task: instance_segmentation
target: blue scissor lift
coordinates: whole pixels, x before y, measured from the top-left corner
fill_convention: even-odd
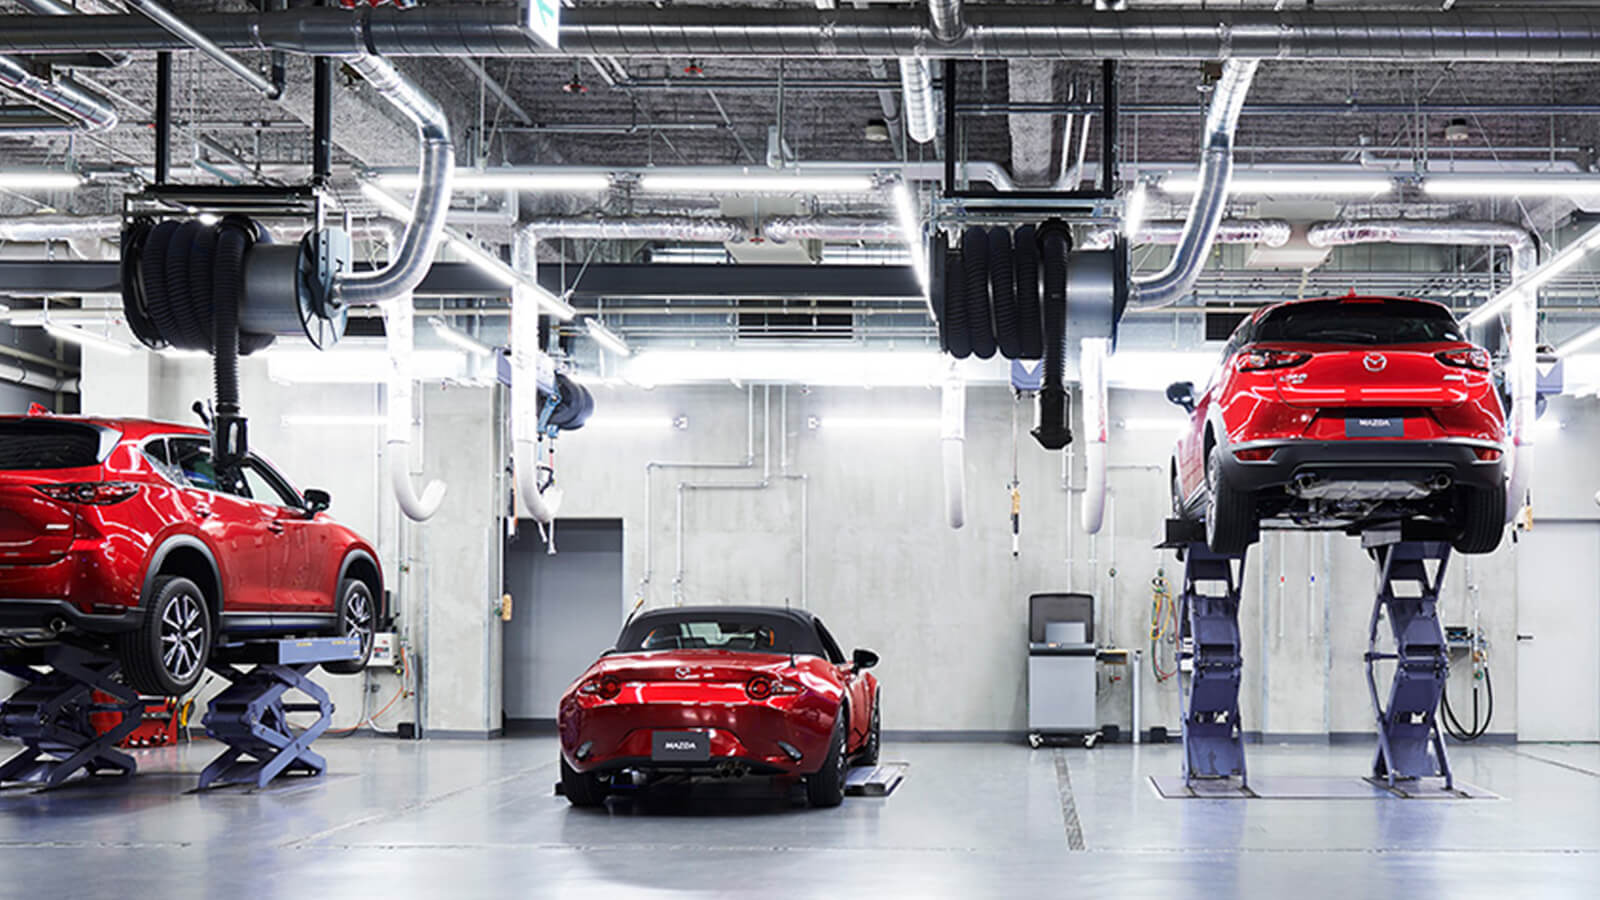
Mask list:
[[[6,650],[0,669],[26,683],[0,706],[0,735],[23,742],[24,749],[0,766],[0,783],[36,783],[47,789],[59,786],[81,769],[92,775],[129,775],[137,768],[134,759],[114,746],[140,725],[146,704],[134,690],[119,680],[120,662],[102,650],[64,643]],[[109,730],[99,734],[89,716],[106,713],[121,715]],[[109,701],[95,698],[96,691],[110,697]]]
[[[1438,595],[1451,551],[1450,542],[1418,525],[1364,532],[1360,538],[1378,566],[1378,582],[1369,629],[1369,645],[1364,657],[1368,686],[1378,728],[1378,746],[1371,779],[1392,790],[1399,781],[1442,776],[1447,792],[1455,788],[1437,716],[1448,674],[1447,646],[1437,612]],[[1241,790],[1249,790],[1238,701],[1243,657],[1238,619],[1245,554],[1217,554],[1208,549],[1200,522],[1168,519],[1163,547],[1175,549],[1184,565],[1183,585],[1179,600],[1179,661],[1190,663],[1187,677],[1179,676],[1183,714],[1183,775],[1187,787],[1197,779],[1238,778]],[[1393,661],[1396,667],[1386,706],[1380,701],[1374,663]],[[1388,621],[1396,651],[1379,651],[1380,620]]]

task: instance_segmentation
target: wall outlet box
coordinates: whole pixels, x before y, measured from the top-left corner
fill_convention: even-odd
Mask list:
[[[397,662],[397,635],[392,632],[379,632],[374,635],[372,652],[368,663],[368,667],[385,667],[394,668]]]

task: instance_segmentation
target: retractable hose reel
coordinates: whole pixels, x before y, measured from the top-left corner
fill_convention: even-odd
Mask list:
[[[343,336],[349,312],[335,297],[335,275],[349,269],[349,237],[338,229],[318,229],[292,245],[272,244],[265,227],[244,215],[228,215],[220,220],[133,218],[125,228],[122,240],[122,291],[124,316],[135,336],[151,350],[174,349],[210,353],[214,361],[215,402],[212,420],[213,456],[220,467],[239,461],[248,453],[248,430],[240,405],[238,359],[270,346],[278,336],[303,336],[321,350],[331,346]]]
[[[944,232],[935,230],[931,239],[931,292],[938,321],[941,348],[958,359],[1000,357],[1026,361],[1043,360],[1044,368],[1033,435],[1044,448],[1057,451],[1071,443],[1070,402],[1066,382],[1067,363],[1077,357],[1084,339],[1116,339],[1117,326],[1129,300],[1127,242],[1119,236],[1108,250],[1074,251],[1071,230],[1065,222],[1053,218],[1038,226],[1026,225],[1017,228],[969,226],[961,233],[956,247]]]

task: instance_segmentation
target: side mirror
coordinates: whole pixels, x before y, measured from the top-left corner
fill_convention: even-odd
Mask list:
[[[879,656],[874,651],[858,648],[853,651],[852,656],[852,662],[855,669],[859,671],[871,668],[877,665],[879,661]]]
[[[1166,390],[1166,399],[1170,402],[1183,408],[1187,413],[1193,413],[1195,408],[1194,386],[1192,382],[1185,381],[1171,383]]]
[[[308,513],[314,515],[328,509],[331,504],[331,496],[327,491],[310,487],[303,492],[304,507]]]

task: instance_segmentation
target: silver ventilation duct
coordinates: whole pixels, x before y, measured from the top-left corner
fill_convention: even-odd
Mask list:
[[[766,239],[780,243],[798,240],[811,240],[857,242],[904,242],[904,232],[897,222],[885,219],[849,217],[780,217],[767,220],[762,227],[762,234]]]
[[[1511,252],[1513,280],[1519,279],[1538,266],[1538,247],[1534,236],[1524,228],[1504,223],[1470,221],[1365,220],[1359,221],[1316,223],[1308,229],[1306,239],[1311,246],[1321,248],[1371,243],[1424,244],[1461,246],[1507,246]]]
[[[929,143],[937,137],[937,113],[933,92],[931,71],[927,60],[920,57],[900,57],[899,64],[905,108],[907,132],[910,138],[918,143]]]
[[[1288,221],[1276,219],[1230,219],[1220,222],[1215,232],[1214,243],[1227,244],[1259,243],[1274,248],[1285,246],[1292,235],[1292,227]],[[1181,238],[1186,222],[1178,220],[1155,220],[1145,222],[1129,242],[1133,244],[1177,244]],[[1087,231],[1080,245],[1084,250],[1102,250],[1111,247],[1120,228],[1113,226],[1098,226]]]
[[[1224,66],[1222,74],[1214,86],[1204,132],[1199,179],[1186,222],[1173,257],[1160,273],[1135,281],[1129,302],[1131,308],[1155,308],[1170,305],[1189,294],[1212,246],[1225,209],[1233,166],[1233,140],[1241,110],[1259,64],[1254,61],[1231,60]]]
[[[17,130],[33,133],[74,130],[96,132],[108,130],[118,123],[118,115],[110,100],[67,77],[51,80],[39,77],[17,60],[9,56],[0,55],[0,87],[5,87],[52,113],[65,117],[69,122],[59,124],[53,129],[36,121],[19,123]],[[0,131],[5,123],[0,122]]]
[[[542,217],[523,222],[521,229],[538,238],[559,238],[605,240],[674,240],[702,243],[723,243],[742,242],[750,239],[750,230],[745,222],[738,219],[684,216],[645,216],[613,219],[585,217]]]
[[[190,16],[189,23],[221,47],[346,56],[374,53],[390,56],[553,56],[624,55],[638,57],[980,58],[1137,59],[1155,60],[1278,59],[1529,62],[1580,62],[1600,60],[1600,11],[1589,9],[1316,10],[1130,9],[1111,16],[1077,5],[984,5],[965,10],[966,33],[947,43],[939,41],[929,18],[920,8],[806,9],[605,6],[564,9],[559,48],[546,47],[526,29],[519,9],[455,4],[413,9],[375,8],[356,11],[307,7],[264,13],[212,13]],[[189,46],[142,16],[95,16],[92,24],[61,16],[15,16],[0,34],[0,52],[57,53],[90,50],[184,50]]]
[[[929,0],[928,9],[933,35],[940,42],[949,43],[959,40],[967,33],[968,27],[965,20],[962,0]]]
[[[71,241],[89,239],[116,239],[122,230],[120,217],[110,216],[83,217],[52,214],[0,219],[0,242],[38,243],[52,241]]]

